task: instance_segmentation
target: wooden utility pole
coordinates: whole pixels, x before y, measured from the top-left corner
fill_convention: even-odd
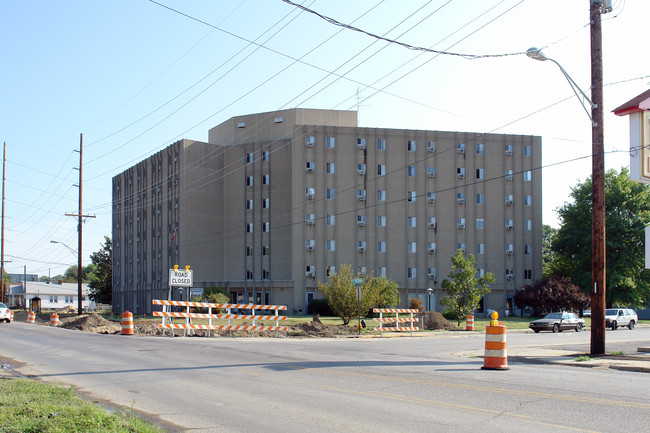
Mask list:
[[[605,238],[606,232],[605,191],[604,148],[603,80],[601,14],[603,7],[603,0],[590,0],[591,67],[591,99],[593,103],[592,111],[592,253],[591,340],[591,355],[605,354],[605,313],[606,291],[606,247]]]
[[[1,302],[6,303],[6,298],[4,276],[4,249],[5,239],[4,232],[5,210],[5,176],[6,154],[6,142],[4,142],[3,147],[3,160],[2,183],[2,202],[1,209],[2,207],[1,224],[1,234],[0,261],[0,284],[2,288]]]

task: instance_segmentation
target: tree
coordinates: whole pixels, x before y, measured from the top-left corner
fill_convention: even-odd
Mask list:
[[[112,304],[112,243],[110,237],[105,236],[105,241],[100,250],[91,254],[91,259],[92,265],[94,268],[88,278],[88,284],[90,288],[90,292],[89,297],[97,303],[108,304]]]
[[[60,278],[63,282],[70,283],[78,283],[78,271],[77,273],[78,266],[76,265],[71,266],[65,271],[63,276],[57,276],[52,278],[52,281],[58,281]],[[82,268],[82,282],[88,283],[89,277],[94,271],[94,264],[89,264],[89,265]]]
[[[552,248],[552,243],[558,229],[552,227],[548,225],[542,225],[542,274],[544,277],[548,277],[552,276],[552,263],[555,257],[555,254]]]
[[[620,173],[615,170],[610,170],[605,174],[606,228],[606,302],[607,306],[618,305],[637,307],[646,305],[650,300],[650,271],[644,268],[644,227],[650,223],[650,186],[631,181],[627,168],[623,168]],[[558,211],[561,221],[561,225],[552,242],[552,248],[555,254],[551,267],[553,273],[570,277],[572,281],[591,294],[591,259],[592,243],[591,212],[592,208],[591,199],[592,183],[590,178],[572,189],[573,203],[566,203]]]
[[[476,277],[477,272],[475,266],[475,259],[473,254],[466,258],[460,248],[451,259],[452,263],[452,268],[448,276],[449,279],[444,279],[441,285],[446,291],[448,296],[441,299],[441,304],[448,306],[451,311],[457,318],[459,326],[461,319],[471,314],[479,305],[481,298],[486,294],[490,292],[488,285],[495,280],[493,273],[487,273],[479,278]]]
[[[330,307],[336,316],[341,318],[346,326],[357,315],[359,306],[356,295],[356,286],[352,283],[352,279],[363,278],[364,281],[361,286],[361,299],[360,304],[361,312],[365,312],[375,306],[396,306],[399,302],[399,294],[397,290],[397,283],[384,277],[377,277],[353,273],[351,265],[342,265],[339,272],[331,276],[329,283],[318,283],[318,288],[327,299]]]
[[[532,309],[532,316],[539,316],[549,312],[558,310],[575,311],[580,313],[590,304],[590,298],[577,286],[573,284],[569,278],[560,276],[557,277],[537,279],[534,283],[516,291],[513,298],[515,305],[522,309],[528,307]]]

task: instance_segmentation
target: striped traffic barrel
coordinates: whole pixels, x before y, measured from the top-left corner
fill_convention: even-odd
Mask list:
[[[127,311],[123,313],[122,314],[121,324],[122,326],[122,330],[121,334],[124,335],[133,335],[134,333],[133,315],[131,312]]]
[[[31,311],[29,311],[27,316],[26,323],[31,324],[35,323],[35,312]]]
[[[466,331],[474,331],[474,317],[473,315],[470,315],[466,316]]]
[[[506,326],[500,325],[488,325],[486,328],[486,334],[484,358],[484,365],[481,369],[490,370],[508,370],[507,355],[506,332]]]
[[[59,317],[57,313],[52,313],[50,317],[50,320],[49,325],[52,326],[58,326],[60,323]]]

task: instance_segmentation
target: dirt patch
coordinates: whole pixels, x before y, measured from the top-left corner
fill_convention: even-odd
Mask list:
[[[457,326],[450,322],[442,316],[439,312],[433,311],[427,311],[421,314],[421,323],[422,329],[427,330],[459,330]]]
[[[22,311],[15,311],[14,314],[14,321],[19,322],[26,322],[27,320],[28,312],[24,310],[20,310]],[[49,323],[49,319],[47,320],[42,319],[38,314],[37,314],[35,318],[35,323],[38,324],[44,324]]]
[[[359,332],[354,327],[345,325],[328,325],[324,324],[319,321],[312,321],[289,327],[288,335],[293,336],[318,337],[323,337],[327,338],[345,336],[355,335]]]
[[[57,312],[59,315],[66,314],[77,314],[77,309],[74,307],[69,305],[61,309],[57,310]]]
[[[60,327],[68,329],[75,329],[87,332],[102,334],[113,334],[121,332],[121,324],[116,322],[110,321],[95,313],[89,313],[89,314],[63,319],[61,321]]]

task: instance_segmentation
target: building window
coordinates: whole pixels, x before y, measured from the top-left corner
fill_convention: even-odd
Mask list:
[[[335,148],[335,137],[327,137],[326,140],[326,148]]]
[[[523,172],[523,180],[526,181],[532,181],[532,171],[530,170],[528,170]]]
[[[525,145],[523,148],[523,155],[526,157],[530,157],[532,154],[532,147],[529,145]]]
[[[262,176],[262,184],[264,185],[268,185],[270,182],[270,175],[268,174]]]
[[[248,280],[252,280],[254,278],[253,273],[251,270],[246,270],[246,279]]]
[[[466,250],[465,249],[465,243],[457,243],[457,250],[461,250],[463,254],[464,254]]]
[[[253,233],[253,223],[247,223],[246,227],[246,231],[249,233]]]
[[[484,204],[485,202],[485,198],[483,193],[479,193],[477,194],[476,195],[476,204]]]
[[[306,167],[306,172],[309,173],[313,173],[314,169],[314,162],[311,161],[307,161],[305,165]]]
[[[485,249],[485,245],[482,243],[480,243],[476,245],[476,253],[477,255],[481,254],[484,254]]]
[[[385,176],[386,172],[386,166],[382,164],[378,164],[380,165],[377,165],[377,176]]]
[[[262,161],[267,162],[265,161],[269,161],[270,157],[270,152],[268,151],[262,151]]]
[[[466,222],[465,218],[457,218],[457,228],[462,229],[464,229],[466,224]]]
[[[532,269],[525,269],[524,272],[524,279],[531,280],[532,280]]]
[[[506,244],[506,254],[509,255],[513,255],[514,253],[514,245],[510,243],[508,244]]]
[[[386,277],[387,275],[387,268],[383,266],[379,266],[381,267],[377,267],[377,276],[380,277]]]
[[[417,243],[415,242],[407,242],[407,252],[410,253],[416,253],[417,247]]]
[[[525,195],[524,198],[524,206],[531,206],[532,204],[532,195]]]
[[[366,215],[358,215],[357,218],[357,225],[360,226],[366,226]]]
[[[305,136],[305,142],[306,146],[312,147],[314,145],[315,141],[315,137],[313,136]]]
[[[262,201],[262,208],[265,209],[270,207],[270,198],[263,198]]]
[[[505,229],[508,230],[512,230],[513,228],[513,220],[511,219],[506,219],[505,222]]]
[[[270,247],[268,246],[263,246],[262,249],[262,255],[264,256],[268,256],[270,253]]]
[[[386,201],[386,191],[384,190],[378,190],[377,193],[377,201]]]
[[[357,148],[361,149],[365,149],[366,147],[366,139],[364,138],[358,138],[357,141]]]
[[[333,162],[329,162],[327,163],[326,164],[326,173],[329,174],[335,174],[335,163]]]
[[[513,170],[511,169],[506,169],[505,172],[505,178],[507,181],[511,181],[513,178]]]
[[[484,154],[484,144],[482,143],[477,143],[476,146],[476,154]]]
[[[407,200],[410,202],[415,202],[417,198],[417,196],[416,191],[409,191],[407,196]]]
[[[329,251],[335,251],[336,249],[335,244],[335,240],[326,240],[326,250]]]
[[[262,271],[262,279],[266,280],[270,279],[270,274],[268,270],[264,269]]]
[[[412,177],[416,176],[416,166],[408,166],[407,169],[407,176]]]
[[[480,169],[476,169],[476,179],[484,179],[484,169],[482,168],[478,168]]]
[[[531,255],[532,253],[532,245],[527,244],[525,245],[524,246],[524,254],[527,255]]]
[[[315,266],[311,265],[307,265],[305,266],[306,276],[309,277],[314,277],[315,275]]]
[[[513,205],[513,195],[511,194],[506,194],[505,199],[505,201],[506,205]]]
[[[315,194],[315,188],[311,187],[307,187],[305,190],[306,194],[306,198],[311,199],[313,199]]]
[[[417,269],[415,268],[409,267],[407,270],[407,275],[408,279],[416,279],[417,277]]]
[[[252,153],[247,153],[246,156],[246,162],[248,163],[252,163],[254,160],[254,154]]]
[[[377,217],[377,227],[386,227],[386,216],[382,215],[378,216]]]
[[[381,241],[377,242],[377,252],[386,252],[386,242],[384,241]]]
[[[384,139],[377,139],[377,150],[385,150],[386,148],[386,140]]]
[[[366,273],[366,267],[364,266],[358,266],[357,269],[357,274],[360,275],[365,275]]]
[[[464,202],[465,204],[465,193],[457,193],[457,203],[463,204]]]
[[[407,150],[412,152],[416,151],[416,141],[414,140],[408,140],[407,143]]]
[[[366,200],[366,190],[364,189],[362,190],[357,190],[357,199],[360,200]]]
[[[336,274],[336,267],[334,266],[327,266],[326,271],[328,277],[330,277]]]
[[[484,229],[484,225],[485,223],[483,218],[477,218],[476,221],[476,229],[478,230],[482,230]]]
[[[251,199],[247,200],[246,201],[246,209],[249,210],[253,209],[253,200]]]
[[[335,189],[331,188],[328,188],[326,192],[326,197],[328,200],[332,200],[335,199]]]
[[[366,241],[358,241],[357,244],[357,250],[360,252],[365,252],[367,244]]]
[[[436,219],[435,217],[428,217],[427,220],[427,226],[430,228],[437,228],[437,224]]]
[[[313,225],[315,220],[315,214],[311,213],[307,213],[305,216],[305,220],[307,225]]]
[[[326,225],[330,226],[334,226],[335,224],[335,215],[331,214],[327,214],[329,215],[326,215]]]
[[[532,220],[528,219],[524,221],[524,224],[525,230],[529,231],[532,230]]]
[[[457,170],[457,178],[465,178],[465,168],[463,167],[458,167]]]
[[[250,256],[249,257],[253,255],[253,247],[247,246],[246,247],[246,256]]]
[[[253,186],[253,176],[248,176],[246,179],[246,185],[249,186]]]
[[[58,296],[49,296],[49,299],[50,303],[58,303]]]
[[[266,221],[262,223],[262,232],[268,232],[270,229],[270,223],[267,221]]]
[[[315,240],[306,240],[305,242],[305,246],[307,251],[313,251],[315,247]]]
[[[426,145],[428,153],[429,152],[435,152],[436,150],[436,142],[434,141],[426,141]]]
[[[427,167],[427,173],[428,177],[433,178],[436,176],[436,169],[434,166],[431,166]]]
[[[505,145],[504,147],[505,155],[512,155],[513,153],[513,146],[511,145]]]
[[[362,163],[357,165],[357,174],[361,175],[365,175],[366,173],[366,164],[365,164]]]
[[[415,228],[416,226],[416,217],[407,217],[407,226],[410,228]]]
[[[429,253],[435,253],[436,251],[436,243],[434,242],[428,242],[427,245],[427,249]]]

